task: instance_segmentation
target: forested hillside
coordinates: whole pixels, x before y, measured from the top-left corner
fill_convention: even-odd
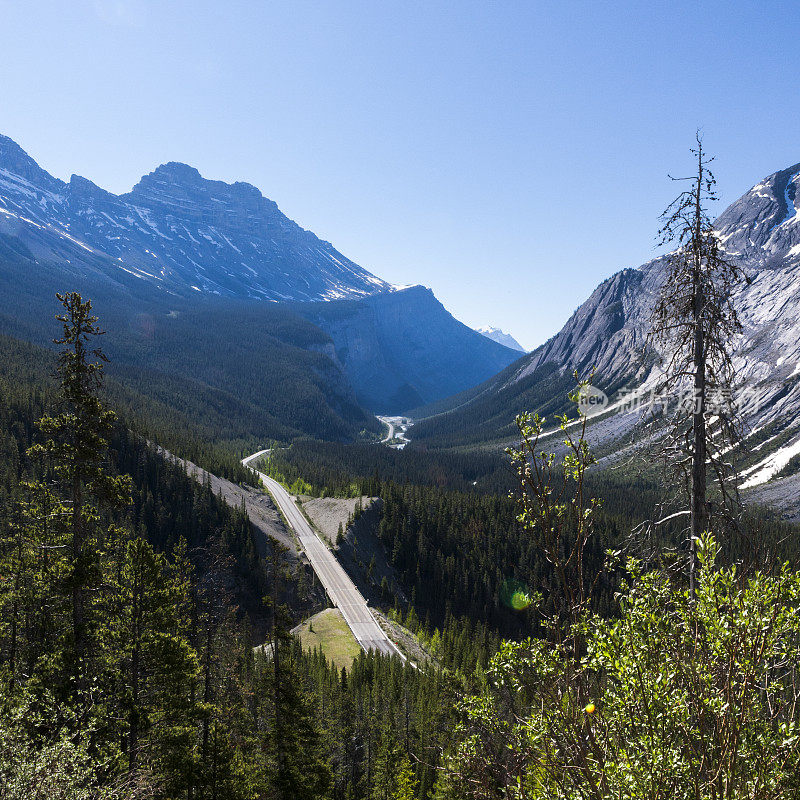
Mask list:
[[[189,427],[203,433],[204,442],[224,445],[237,452],[270,440],[288,441],[300,435],[347,440],[357,438],[363,431],[380,432],[380,424],[357,404],[342,368],[329,356],[333,346],[326,335],[294,313],[272,304],[216,299],[187,301],[122,278],[114,281],[102,280],[88,272],[75,273],[66,264],[41,261],[28,252],[5,251],[0,253],[0,286],[7,301],[0,313],[0,333],[51,348],[55,292],[69,285],[91,296],[108,332],[102,342],[111,360],[109,372],[119,385],[150,405],[153,417],[169,418],[173,413],[188,435]]]

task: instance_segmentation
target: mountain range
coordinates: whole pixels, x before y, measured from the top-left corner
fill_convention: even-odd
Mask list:
[[[104,190],[85,178],[73,174],[68,184],[48,174],[10,138],[0,136],[0,208],[5,230],[12,226],[16,234],[36,252],[41,249],[49,236],[79,244],[88,252],[107,257],[104,267],[110,278],[122,271],[171,294],[185,295],[194,292],[277,301],[330,299],[365,295],[393,288],[344,256],[333,247],[288,218],[253,186],[242,182],[232,184],[204,179],[194,167],[174,162],[164,164],[142,178],[129,193],[118,196]],[[49,252],[59,252],[56,243]]]
[[[201,421],[205,436],[231,442],[287,441],[301,436],[348,441],[380,432],[375,412],[414,416],[413,443],[428,448],[498,447],[514,439],[514,415],[529,409],[548,415],[566,410],[574,371],[597,374],[595,382],[610,396],[652,383],[656,355],[647,342],[651,309],[665,275],[665,255],[634,269],[624,269],[602,282],[555,336],[529,354],[498,328],[471,329],[454,319],[425,286],[396,287],[360,266],[286,216],[253,185],[205,180],[195,168],[171,161],[143,177],[129,193],[115,196],[78,175],[65,182],[47,173],[11,139],[0,137],[0,286],[5,302],[0,309],[0,333],[47,347],[54,334],[55,292],[76,289],[91,297],[109,333],[106,343],[116,381],[187,426]],[[745,487],[800,495],[800,423],[795,410],[800,399],[800,163],[781,170],[760,181],[722,213],[714,224],[726,253],[744,268],[750,279],[734,295],[744,331],[735,344],[735,366],[748,394]],[[608,413],[593,420],[590,436],[605,456],[625,449],[637,415]]]
[[[5,302],[0,310],[0,332],[43,345],[52,342],[55,291],[78,290],[92,298],[109,333],[105,344],[116,370],[141,389],[159,391],[160,403],[177,390],[176,378],[188,382],[193,391],[180,397],[180,406],[219,407],[222,401],[232,409],[225,438],[267,437],[285,440],[300,435],[347,440],[381,428],[371,413],[400,413],[413,406],[436,401],[486,379],[518,358],[519,352],[489,340],[461,324],[423,287],[398,288],[372,274],[284,215],[276,205],[251,184],[205,180],[194,167],[172,161],[144,176],[128,194],[115,195],[74,174],[67,183],[47,173],[14,141],[0,135],[0,282]],[[244,421],[256,416],[263,425]]]

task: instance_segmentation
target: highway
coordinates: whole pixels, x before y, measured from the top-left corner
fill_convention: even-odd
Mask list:
[[[365,651],[374,650],[387,654],[403,655],[382,629],[372,614],[364,598],[333,554],[312,529],[308,521],[298,507],[293,496],[279,483],[262,472],[255,471],[294,531],[315,572],[323,585],[331,601],[340,611],[359,644]],[[242,464],[246,466],[269,451],[263,450],[242,459]]]

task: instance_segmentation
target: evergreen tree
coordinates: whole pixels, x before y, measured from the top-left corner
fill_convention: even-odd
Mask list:
[[[188,786],[192,759],[192,727],[196,710],[191,702],[191,685],[199,670],[196,653],[189,643],[190,603],[188,568],[181,546],[174,562],[157,552],[140,536],[127,541],[120,571],[115,644],[121,657],[122,701],[127,713],[127,739],[125,743],[129,771],[134,772],[142,763],[159,769],[173,787]]]
[[[376,755],[370,800],[393,800],[398,784],[403,757],[402,750],[393,735],[390,724],[386,724],[383,728]]]
[[[321,734],[311,707],[309,698],[303,690],[297,660],[300,653],[289,630],[289,611],[280,601],[281,586],[285,577],[281,549],[274,543],[271,553],[273,573],[273,587],[271,600],[272,626],[269,644],[270,662],[265,675],[265,690],[271,699],[270,740],[269,744],[272,763],[272,786],[276,800],[314,800],[327,797],[331,784],[331,771],[322,751]]]
[[[394,782],[393,791],[389,800],[413,800],[417,795],[418,783],[415,779],[412,765],[407,756],[402,756],[399,763]]]
[[[292,636],[280,622],[273,631],[271,642],[272,655],[269,678],[272,699],[271,751],[273,756],[274,770],[272,782],[275,800],[322,800],[328,796],[331,784],[331,772],[323,753],[321,736],[309,698],[303,689],[296,661],[298,655]]]
[[[67,567],[64,583],[70,598],[71,631],[65,656],[74,686],[78,690],[85,689],[95,668],[92,663],[96,655],[98,621],[96,611],[102,579],[101,556],[116,528],[104,529],[101,523],[103,511],[124,508],[130,501],[130,479],[126,476],[114,476],[106,464],[108,439],[117,415],[105,407],[99,396],[105,358],[100,348],[91,349],[92,340],[102,334],[91,311],[91,301],[84,301],[77,292],[56,295],[66,311],[57,318],[63,325],[63,336],[54,342],[62,346],[58,361],[60,414],[43,416],[37,425],[46,442],[32,446],[30,454],[42,459],[54,473],[63,499],[52,515],[59,521],[66,550]]]

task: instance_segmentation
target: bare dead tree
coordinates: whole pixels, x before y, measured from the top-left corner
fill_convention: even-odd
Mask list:
[[[689,517],[690,556],[689,567],[690,595],[695,594],[696,540],[719,519],[736,522],[741,506],[730,452],[741,439],[741,427],[734,396],[735,369],[732,360],[732,343],[742,327],[731,297],[735,288],[748,280],[741,268],[727,257],[705,206],[717,199],[714,177],[708,166],[714,159],[707,156],[699,132],[692,152],[697,162],[694,176],[670,179],[689,182],[689,188],[681,192],[662,214],[663,224],[659,232],[659,244],[676,244],[676,248],[667,258],[666,278],[652,313],[650,339],[662,357],[660,380],[655,396],[668,399],[664,406],[670,423],[660,453],[679,483],[689,507],[684,513]]]

